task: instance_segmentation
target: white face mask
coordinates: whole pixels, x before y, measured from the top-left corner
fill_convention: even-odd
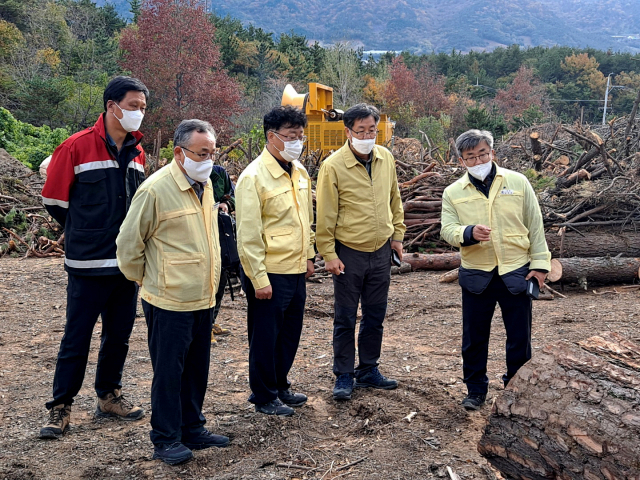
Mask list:
[[[361,140],[352,135],[350,140],[351,144],[356,151],[361,154],[366,155],[370,154],[375,144],[375,139],[367,139]]]
[[[114,117],[118,119],[123,129],[128,132],[137,131],[139,128],[144,117],[144,114],[139,110],[131,111],[122,109],[118,104],[114,102],[114,103],[121,111],[123,115],[122,119],[118,118],[113,112]]]
[[[488,160],[488,162],[470,167],[467,166],[468,173],[472,176],[481,181],[483,181],[491,171],[492,167],[492,162]]]
[[[187,175],[194,180],[203,183],[208,180],[213,168],[213,160],[209,159],[197,162],[189,158],[186,154],[185,150],[181,148],[182,152],[184,156],[183,167]]]
[[[303,142],[300,140],[290,141],[286,141],[281,138],[274,132],[273,132],[279,139],[283,141],[284,146],[284,150],[280,150],[273,145],[280,154],[283,159],[288,162],[291,162],[298,159],[302,153],[303,147]]]

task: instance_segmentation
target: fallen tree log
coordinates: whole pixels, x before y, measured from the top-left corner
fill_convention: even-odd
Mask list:
[[[456,252],[452,253],[438,254],[422,254],[416,253],[403,255],[403,262],[409,263],[411,265],[412,271],[421,270],[451,270],[460,266],[460,254]]]
[[[439,283],[451,283],[457,281],[459,277],[459,269],[457,268],[455,269],[447,272],[439,277]]]
[[[618,255],[625,257],[640,257],[640,232],[630,232],[632,231],[619,234],[614,234],[602,232],[589,232],[582,236],[573,232],[565,232],[564,239],[555,233],[547,233],[546,238],[549,249],[553,257],[560,257],[564,258],[577,257],[599,257],[610,256],[614,257]]]
[[[536,480],[559,479],[567,480],[640,479],[640,364],[640,344],[616,333],[606,332],[575,344],[564,340],[547,346],[520,369],[505,391],[497,398],[477,449],[497,469],[504,475],[515,480]]]
[[[605,257],[583,258],[574,257],[574,258],[551,259],[551,270],[548,274],[548,280],[553,283],[561,280],[565,282],[578,283],[586,290],[588,283],[596,283],[603,284],[631,282],[638,277],[640,266],[640,258],[617,258]]]

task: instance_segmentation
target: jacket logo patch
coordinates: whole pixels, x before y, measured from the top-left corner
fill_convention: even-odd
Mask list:
[[[513,190],[504,188],[504,189],[501,190],[500,194],[503,195],[513,195],[514,193],[514,191]]]
[[[308,188],[308,180],[305,178],[300,178],[299,181],[299,188],[301,189]]]

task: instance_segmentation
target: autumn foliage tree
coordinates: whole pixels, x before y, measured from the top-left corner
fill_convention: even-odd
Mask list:
[[[393,59],[388,69],[389,77],[383,91],[386,113],[390,113],[397,122],[396,128],[400,134],[407,134],[408,126],[416,119],[424,117],[437,117],[449,109],[449,100],[445,92],[445,78],[441,75],[435,73],[427,63],[413,70],[408,68],[401,56]]]
[[[143,125],[146,131],[161,129],[164,141],[170,137],[180,121],[189,118],[197,118],[211,122],[223,139],[231,134],[232,126],[231,117],[239,111],[240,87],[223,69],[218,46],[214,43],[215,37],[215,27],[208,19],[202,2],[195,0],[145,0],[142,5],[137,24],[129,26],[121,33],[120,44],[124,58],[122,66],[144,82],[150,90],[150,98],[147,116]]]
[[[535,79],[533,70],[523,64],[519,69],[515,75],[512,82],[507,88],[499,90],[495,96],[494,103],[499,109],[506,121],[510,121],[516,117],[522,117],[528,110],[531,111],[535,106],[539,112],[543,107],[543,89],[537,80]]]

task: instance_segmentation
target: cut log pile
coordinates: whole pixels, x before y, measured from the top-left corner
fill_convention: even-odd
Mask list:
[[[575,344],[563,341],[547,346],[520,369],[507,388],[496,400],[483,435],[478,445],[478,451],[507,478],[525,480],[565,479],[569,480],[640,479],[640,349],[640,344],[617,333],[606,332]]]

